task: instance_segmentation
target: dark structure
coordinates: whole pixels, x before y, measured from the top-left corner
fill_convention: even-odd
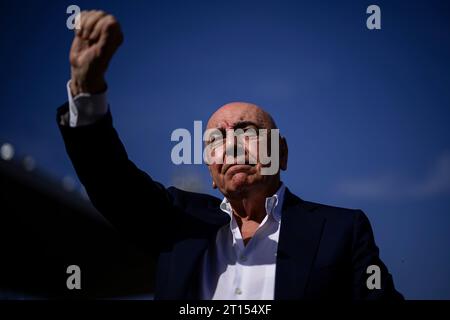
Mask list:
[[[154,262],[117,233],[80,193],[65,191],[59,182],[53,180],[43,173],[25,170],[19,162],[0,160],[0,299],[70,299],[117,298],[121,299],[134,298],[152,298]],[[65,284],[69,275],[65,272],[69,265],[78,265],[81,270],[81,290],[69,290]]]

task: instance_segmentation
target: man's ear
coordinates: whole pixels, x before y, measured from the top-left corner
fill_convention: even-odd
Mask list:
[[[281,136],[280,139],[280,169],[284,171],[287,170],[288,158],[288,147],[286,138]]]

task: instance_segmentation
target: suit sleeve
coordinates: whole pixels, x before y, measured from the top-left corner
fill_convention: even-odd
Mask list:
[[[367,217],[362,211],[358,210],[355,216],[353,234],[352,256],[353,276],[353,288],[352,292],[354,300],[403,300],[403,296],[395,289],[393,279],[386,266],[379,257],[379,250],[375,243],[373,232],[369,221]],[[370,277],[374,274],[373,270],[367,273],[368,266],[374,266],[379,267],[380,273],[379,289],[369,289],[367,283],[368,279],[371,284],[377,283]]]
[[[157,252],[164,243],[165,237],[164,232],[168,217],[174,213],[171,197],[163,185],[154,181],[145,173],[136,167],[130,160],[113,126],[110,112],[92,124],[78,127],[71,127],[67,124],[68,116],[68,103],[58,109],[57,117],[58,125],[62,135],[67,153],[81,182],[84,186],[91,201],[98,211],[108,219],[114,227],[146,249]]]

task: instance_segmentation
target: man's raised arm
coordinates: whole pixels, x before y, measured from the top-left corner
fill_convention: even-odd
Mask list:
[[[171,215],[172,208],[170,196],[165,188],[136,167],[128,158],[127,154],[112,124],[112,119],[106,100],[106,88],[105,73],[112,57],[123,41],[120,25],[114,17],[101,11],[83,11],[80,16],[80,29],[76,31],[70,51],[71,79],[68,85],[68,102],[58,109],[57,121],[63,137],[67,152],[82,183],[95,207],[117,228],[148,245],[163,242],[164,236],[159,234],[158,230],[165,229],[158,225]],[[148,229],[152,225],[152,232]]]

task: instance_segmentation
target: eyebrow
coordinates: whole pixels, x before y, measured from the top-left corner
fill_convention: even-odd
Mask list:
[[[251,121],[237,121],[233,126],[231,130],[241,129],[245,128],[249,126],[253,126],[257,129],[261,129],[262,128],[255,123]],[[222,128],[214,128],[217,130],[221,132],[222,136],[226,136],[226,131],[231,129],[227,129],[220,127]]]
[[[260,127],[255,123],[251,121],[239,121],[234,124],[233,129],[237,129],[241,128],[241,129],[249,126],[253,126],[257,128],[258,129],[260,129]]]

